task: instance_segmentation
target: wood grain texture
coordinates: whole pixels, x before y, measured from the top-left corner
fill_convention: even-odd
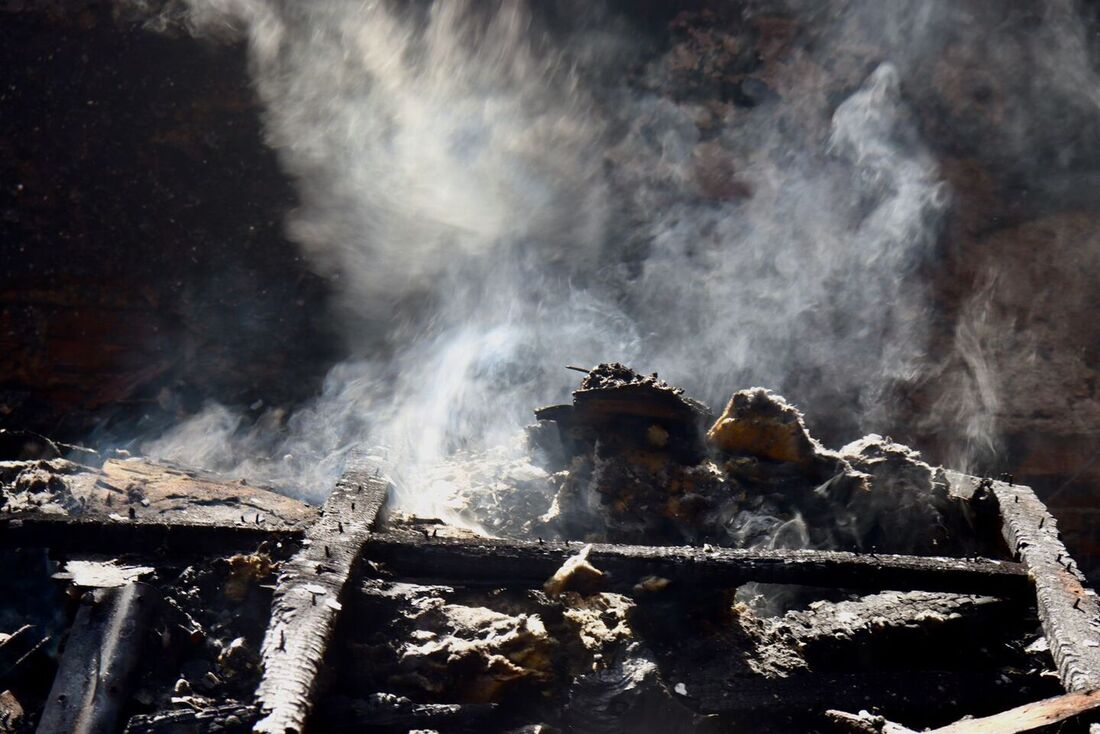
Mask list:
[[[1100,691],[1070,693],[1019,706],[987,717],[964,719],[949,725],[931,730],[926,734],[1022,734],[1049,726],[1097,709],[1100,705]],[[916,732],[901,725],[863,712],[857,715],[831,710],[826,713],[827,718],[842,729],[855,733],[880,734],[916,734]]]
[[[48,548],[57,552],[115,554],[133,554],[141,556],[211,555],[253,549],[266,541],[271,543],[296,541],[302,538],[303,530],[252,522],[221,525],[175,520],[168,522],[138,516],[133,519],[86,515],[77,517],[36,513],[21,513],[0,517],[0,548]]]
[[[302,550],[282,567],[273,601],[271,617],[261,650],[263,674],[255,696],[263,717],[253,730],[265,734],[299,734],[304,731],[313,703],[317,676],[339,615],[345,588],[387,497],[390,483],[369,467],[359,463],[344,475],[330,495],[317,522],[306,531]]]
[[[989,487],[999,507],[1003,522],[1003,535],[1010,549],[1021,558],[1035,587],[1039,617],[1063,686],[1071,693],[1100,689],[1100,603],[1095,592],[1085,586],[1085,578],[1060,540],[1056,522],[1030,488],[991,481]]]
[[[1071,693],[1020,706],[991,716],[960,721],[933,731],[932,734],[1021,734],[1069,719],[1100,707],[1100,691],[1088,691]]]

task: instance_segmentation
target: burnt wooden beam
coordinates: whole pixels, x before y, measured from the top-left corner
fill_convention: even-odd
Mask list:
[[[324,504],[319,519],[306,530],[302,549],[282,567],[273,599],[271,617],[261,649],[263,674],[256,693],[256,700],[263,717],[254,727],[254,731],[266,734],[298,734],[304,731],[313,702],[317,676],[340,611],[345,589],[365,543],[370,536],[387,497],[390,483],[375,470],[358,462],[340,480]]]
[[[751,551],[728,549],[710,551],[697,548],[602,545],[594,546],[593,553],[632,575],[653,575],[690,580],[693,576],[735,584],[749,580],[874,590],[918,590],[995,594],[1020,590],[1021,565],[996,561],[815,551]],[[296,543],[304,537],[302,530],[269,528],[261,524],[212,525],[208,524],[59,516],[28,515],[0,518],[0,548],[43,547],[62,552],[136,553],[140,555],[210,555],[254,548],[264,541]],[[524,586],[540,586],[568,556],[580,549],[581,543],[500,540],[448,541],[403,533],[378,535],[366,548],[368,559],[389,560],[397,553],[396,546],[410,546],[410,557],[401,559],[399,569],[411,576]],[[442,563],[424,560],[428,556],[447,555],[451,547],[459,556]],[[488,566],[480,562],[485,553],[505,553]],[[681,563],[695,564],[686,568],[673,568]]]
[[[984,559],[968,559],[802,550],[751,550],[720,548],[668,547],[592,544],[587,560],[608,576],[608,588],[628,592],[643,578],[651,576],[667,579],[688,588],[734,587],[749,582],[757,582],[871,590],[916,590],[958,592],[1006,596],[1030,593],[1030,584],[1021,564]],[[539,588],[565,561],[585,546],[581,543],[477,539],[435,538],[414,532],[371,536],[364,549],[367,559],[383,562],[398,577],[509,587]]]
[[[262,542],[290,542],[299,540],[303,534],[301,529],[273,527],[253,520],[230,525],[182,522],[164,522],[138,517],[134,519],[114,519],[103,516],[52,516],[39,513],[20,513],[0,517],[0,548],[45,548],[64,553],[78,553],[89,552],[111,554],[135,553],[148,556],[159,555],[212,555],[256,548]]]
[[[152,587],[136,582],[122,587],[95,590],[86,594],[69,633],[57,673],[37,729],[38,734],[96,734],[118,731],[120,710],[129,700],[129,683],[141,657],[145,630],[157,600],[156,592]]]
[[[1056,521],[1030,488],[998,482],[987,482],[988,487],[999,507],[1003,523],[1003,536],[1010,550],[1020,557],[1035,588],[1039,618],[1062,683],[1068,692],[1079,692],[1100,689],[1100,603],[1095,592],[1086,587],[1086,579],[1060,540]]]
[[[965,719],[942,728],[933,730],[932,734],[1020,734],[1043,728],[1073,718],[1100,707],[1100,691],[1071,693],[1027,704],[990,716],[972,719]]]
[[[994,715],[978,718],[967,718],[946,726],[931,730],[925,734],[1021,734],[1050,726],[1100,708],[1100,691],[1069,693],[1016,707]],[[873,732],[877,734],[917,734],[915,731],[865,712],[855,715],[837,711],[827,711],[826,717],[851,732]]]
[[[915,731],[887,720],[883,717],[862,710],[858,715],[836,710],[827,710],[824,717],[832,724],[836,730],[856,734],[919,734]]]

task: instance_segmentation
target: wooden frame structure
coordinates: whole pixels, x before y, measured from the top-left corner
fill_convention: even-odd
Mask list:
[[[304,734],[307,730],[320,672],[350,585],[363,561],[380,562],[402,578],[494,586],[538,588],[581,544],[564,542],[445,539],[414,530],[387,532],[376,527],[390,489],[389,482],[370,466],[358,463],[348,470],[322,508],[319,519],[304,531],[246,526],[165,524],[137,519],[10,517],[0,520],[0,547],[44,547],[74,551],[118,552],[160,550],[201,554],[253,548],[261,541],[297,540],[302,548],[281,567],[261,654],[263,670],[254,708],[236,707],[221,714],[253,722],[253,731],[268,734]],[[949,474],[956,495],[993,501],[1000,514],[1004,538],[1017,561],[864,554],[825,551],[752,551],[716,548],[592,545],[588,560],[607,574],[613,588],[628,592],[645,576],[660,576],[677,584],[732,587],[751,581],[872,590],[929,590],[1016,596],[1034,593],[1041,622],[1063,686],[1070,694],[1100,690],[1100,601],[1059,539],[1056,521],[1028,487]],[[65,720],[74,732],[110,731],[117,713],[117,684],[109,696],[102,695],[104,681],[92,676],[62,675],[69,667],[64,659],[42,721]],[[123,588],[107,601],[108,612],[99,628],[87,619],[65,655],[83,656],[91,643],[120,652],[103,634],[121,616],[142,614],[142,593]],[[71,701],[85,701],[82,717],[72,718]]]

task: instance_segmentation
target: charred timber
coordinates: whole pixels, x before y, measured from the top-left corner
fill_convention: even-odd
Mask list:
[[[930,734],[1019,734],[1045,728],[1100,708],[1100,691],[1070,693],[1017,707],[988,717],[963,719],[955,723],[926,732]],[[914,730],[872,715],[865,711],[855,715],[833,710],[826,712],[826,716],[844,730],[860,734],[918,734]]]
[[[587,560],[607,575],[608,589],[629,592],[644,578],[652,576],[666,579],[686,588],[734,587],[749,582],[756,582],[870,590],[924,590],[1007,596],[1031,593],[1029,581],[1021,564],[993,560],[866,554],[826,551],[773,550],[765,551],[720,548],[664,547],[592,544]],[[478,539],[433,538],[410,533],[371,536],[364,550],[369,559],[384,563],[389,571],[400,577],[507,587],[539,588],[568,559],[585,545],[580,543]]]
[[[294,528],[274,528],[261,523],[245,522],[231,525],[179,522],[166,523],[141,518],[116,520],[109,517],[48,515],[33,512],[0,517],[0,548],[45,548],[64,553],[90,552],[108,554],[125,554],[134,553],[147,556],[207,556],[257,548],[260,543],[295,542],[303,537],[302,531]]]
[[[350,731],[392,734],[439,727],[455,733],[481,732],[497,710],[496,704],[415,704],[404,699],[387,707],[371,700],[330,699],[321,701],[314,715],[316,728],[326,732]],[[196,732],[249,732],[259,717],[256,705],[231,703],[202,709],[178,709],[131,717],[124,734],[190,734]]]
[[[1038,614],[1063,686],[1070,692],[1080,692],[1100,689],[1100,603],[1095,592],[1085,587],[1086,579],[1060,540],[1056,522],[1030,488],[999,482],[988,482],[986,486],[998,503],[1003,523],[1003,535],[1010,549],[1021,558],[1035,587]]]
[[[816,551],[757,551],[671,547],[601,545],[593,546],[593,558],[607,571],[622,576],[616,588],[625,589],[644,576],[733,585],[751,581],[874,590],[919,590],[1001,595],[1030,591],[1021,564],[982,559],[961,559]],[[0,548],[41,547],[60,552],[130,553],[145,555],[206,555],[254,548],[264,541],[294,543],[303,539],[301,530],[268,528],[259,524],[217,525],[34,515],[0,519]],[[412,577],[531,587],[540,586],[570,556],[583,546],[579,543],[500,540],[448,540],[396,533],[375,536],[365,548],[368,559],[388,562],[395,571]]]
[[[178,709],[134,716],[130,720],[123,734],[176,734],[206,732],[225,732],[232,734],[248,731],[258,717],[255,706],[238,703],[229,703],[219,706],[197,709]]]
[[[317,677],[340,611],[345,588],[352,575],[364,544],[371,534],[388,494],[389,483],[371,468],[361,464],[346,473],[329,496],[318,519],[306,532],[302,549],[283,566],[274,595],[270,620],[261,651],[263,674],[256,692],[256,699],[263,716],[253,731],[268,734],[295,734],[303,732],[313,703]]]

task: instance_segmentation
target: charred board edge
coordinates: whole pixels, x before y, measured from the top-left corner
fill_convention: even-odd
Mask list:
[[[0,548],[46,548],[58,552],[137,553],[148,556],[159,555],[208,555],[254,548],[265,542],[295,542],[304,535],[300,528],[267,526],[259,523],[248,524],[220,525],[186,522],[167,522],[141,519],[119,520],[97,516],[52,516],[35,513],[0,516]]]
[[[375,525],[389,492],[389,481],[361,462],[357,462],[340,480],[324,504],[319,519],[306,530],[302,549],[282,567],[275,591],[269,625],[261,649],[263,674],[256,692],[256,700],[263,715],[253,731],[267,734],[297,734],[304,731],[312,705],[316,680],[328,644],[335,628],[345,589],[362,549]]]
[[[133,716],[128,723],[124,734],[173,734],[182,730],[198,732],[217,731],[223,729],[231,731],[240,731],[239,727],[252,724],[258,717],[254,706],[240,703],[228,703],[201,709],[177,709]]]
[[[485,723],[498,711],[498,704],[415,704],[406,700],[388,707],[379,705],[369,700],[343,699],[326,699],[320,701],[314,713],[314,724],[323,727],[326,732],[333,731],[406,732],[412,730],[445,728],[449,731],[483,731]],[[241,703],[229,703],[207,708],[191,709],[175,709],[133,716],[125,729],[125,734],[177,734],[182,731],[192,732],[241,731],[255,723],[259,715],[255,705]]]
[[[1086,587],[1086,579],[1060,540],[1056,521],[1030,488],[998,482],[989,482],[989,487],[998,504],[1003,524],[1003,536],[1010,549],[1020,557],[1034,586],[1039,617],[1063,686],[1071,693],[1100,689],[1100,602],[1095,592]]]
[[[929,734],[1016,734],[1035,730],[1076,717],[1100,707],[1100,691],[1083,691],[1070,693],[1036,702],[1030,703],[990,716],[974,719],[963,720],[935,730]]]
[[[1031,589],[1022,564],[992,560],[868,554],[846,552],[783,550],[761,551],[739,549],[592,544],[587,560],[607,576],[609,590],[629,591],[648,575],[670,580],[685,588],[733,587],[749,582],[757,582],[871,590],[922,590],[1010,596],[1030,593]],[[363,549],[367,559],[384,563],[387,570],[399,577],[477,584],[532,588],[540,587],[565,561],[585,546],[580,543],[477,539],[432,538],[416,533],[373,535]]]

